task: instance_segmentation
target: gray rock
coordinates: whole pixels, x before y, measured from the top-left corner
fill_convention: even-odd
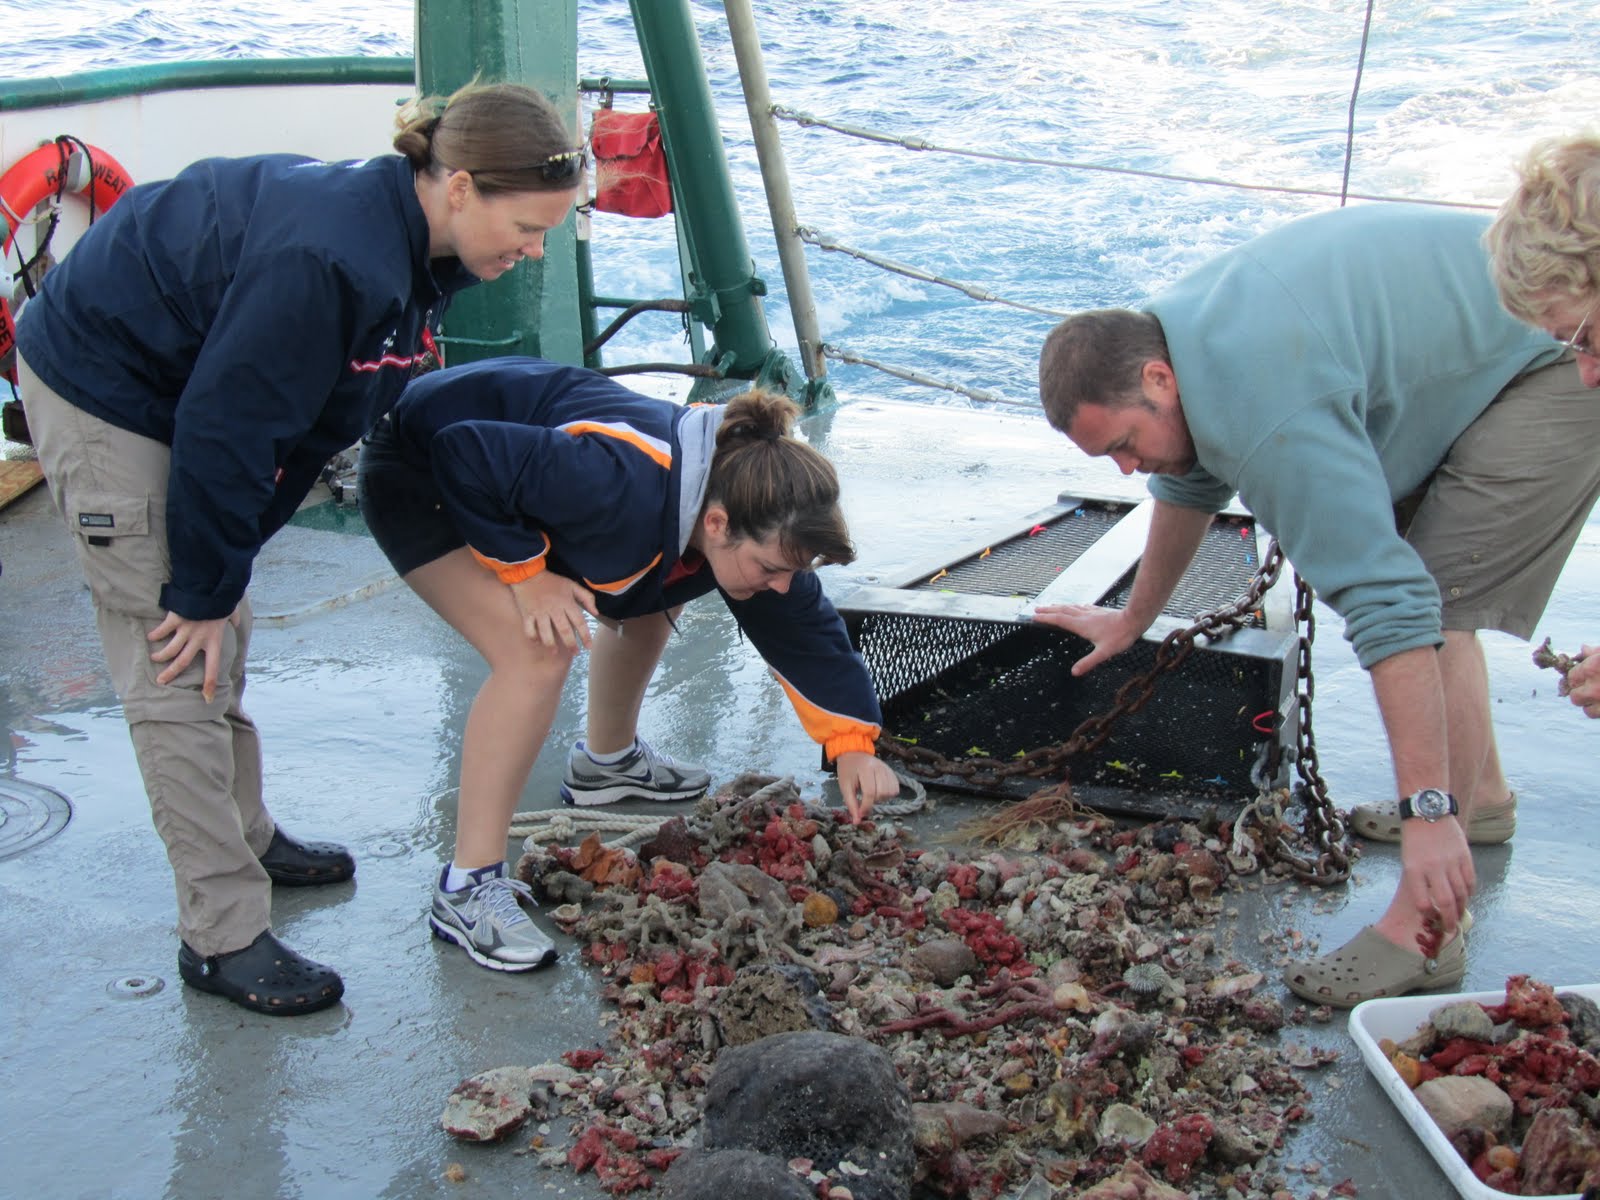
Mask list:
[[[720,990],[713,1004],[712,1010],[725,1046],[745,1045],[776,1034],[809,1030],[832,1030],[834,1026],[831,1010],[812,973],[797,964],[762,964],[740,968],[731,984]]]
[[[775,1035],[747,1045],[728,1047],[720,1054],[706,1089],[701,1145],[707,1150],[748,1149],[786,1161],[797,1156],[811,1159],[818,1170],[835,1171],[843,1162],[866,1171],[848,1184],[856,1200],[904,1200],[909,1194],[915,1161],[910,1099],[886,1052],[863,1039],[822,1032],[795,1032]]]
[[[979,963],[974,953],[964,940],[956,938],[941,938],[925,942],[910,951],[908,965],[913,976],[930,980],[942,987],[951,987],[963,976],[977,975]]]
[[[451,1135],[466,1141],[487,1142],[504,1137],[530,1118],[543,1120],[557,1109],[560,1089],[568,1088],[578,1073],[562,1063],[548,1062],[534,1067],[506,1066],[485,1071],[464,1080],[451,1092],[441,1116],[441,1127]]]
[[[1573,993],[1559,993],[1556,997],[1569,1016],[1569,1032],[1573,1041],[1591,1053],[1600,1053],[1600,1006],[1583,996]]]
[[[1485,1042],[1491,1041],[1494,1035],[1494,1023],[1482,1006],[1475,1002],[1463,1001],[1439,1008],[1431,1014],[1430,1021],[1437,1036],[1442,1040],[1461,1038]]]
[[[1509,1129],[1514,1107],[1511,1098],[1495,1084],[1480,1076],[1446,1076],[1422,1082],[1413,1093],[1448,1139],[1468,1130],[1482,1130],[1493,1134],[1500,1141]]]
[[[726,1200],[730,1197],[769,1198],[773,1200],[815,1200],[815,1191],[789,1169],[786,1161],[748,1150],[691,1150],[678,1158],[660,1180],[660,1194],[664,1200]]]

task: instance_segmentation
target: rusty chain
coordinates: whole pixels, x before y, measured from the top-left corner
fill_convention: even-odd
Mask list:
[[[955,759],[884,732],[876,744],[881,757],[895,760],[910,774],[929,779],[951,776],[981,787],[992,787],[1009,778],[1061,775],[1061,781],[1033,795],[1070,796],[1069,759],[1102,746],[1118,719],[1142,709],[1152,696],[1161,677],[1181,665],[1193,650],[1197,637],[1215,640],[1244,626],[1278,578],[1286,559],[1274,538],[1244,592],[1231,603],[1203,613],[1188,627],[1169,632],[1157,648],[1151,668],[1124,681],[1108,710],[1084,719],[1064,742],[1031,750],[1010,761],[978,756]],[[1314,636],[1313,593],[1309,585],[1297,577],[1296,625],[1300,632],[1297,660],[1298,711],[1297,768],[1306,802],[1305,838],[1316,850],[1316,858],[1296,854],[1290,847],[1281,823],[1266,834],[1265,852],[1285,862],[1294,874],[1309,882],[1327,885],[1348,878],[1349,858],[1342,819],[1333,806],[1318,768],[1310,715],[1314,688],[1310,654]]]
[[[1266,832],[1266,854],[1286,864],[1297,877],[1309,883],[1326,886],[1345,882],[1349,877],[1351,856],[1343,818],[1333,803],[1320,773],[1312,721],[1314,682],[1312,671],[1312,645],[1315,636],[1314,591],[1304,579],[1296,575],[1295,622],[1300,635],[1297,654],[1298,716],[1296,771],[1302,783],[1297,790],[1305,810],[1303,835],[1313,852],[1301,855],[1290,848],[1281,822]],[[1274,539],[1270,551],[1282,557]]]

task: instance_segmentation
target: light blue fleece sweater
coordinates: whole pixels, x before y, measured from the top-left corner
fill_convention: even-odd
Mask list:
[[[1277,537],[1294,566],[1346,621],[1346,634],[1364,668],[1404,650],[1441,643],[1440,598],[1436,583],[1396,531],[1392,505],[1424,483],[1458,437],[1514,377],[1558,355],[1552,339],[1507,315],[1497,302],[1480,239],[1488,219],[1465,212],[1412,205],[1377,204],[1335,210],[1296,220],[1230,251],[1185,276],[1147,306],[1162,322],[1199,466],[1186,477],[1152,477],[1149,490],[1160,500],[1213,512],[1235,493]]]

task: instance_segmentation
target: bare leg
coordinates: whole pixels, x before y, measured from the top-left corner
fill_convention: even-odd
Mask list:
[[[464,732],[454,864],[471,870],[506,859],[509,825],[533,765],[549,733],[573,655],[563,650],[549,650],[526,636],[510,590],[471,558],[463,547],[406,575],[407,584],[476,648],[491,668],[471,707]]]
[[[1487,664],[1476,632],[1469,630],[1444,630],[1444,645],[1438,657],[1444,699],[1447,736],[1449,788],[1461,811],[1458,818],[1464,829],[1474,810],[1505,804],[1510,791],[1503,775],[1489,709]],[[1380,931],[1401,945],[1412,949],[1422,928],[1420,916],[1397,895],[1377,925]]]
[[[635,737],[644,695],[671,632],[671,622],[680,610],[630,619],[621,625],[603,621],[595,632],[591,651],[586,746],[596,754],[609,754],[629,748]]]
[[[1451,790],[1459,805],[1463,824],[1479,809],[1492,808],[1508,801],[1509,787],[1503,775],[1490,715],[1487,667],[1482,647],[1474,630],[1444,630],[1445,644],[1440,654],[1449,736],[1449,765]]]

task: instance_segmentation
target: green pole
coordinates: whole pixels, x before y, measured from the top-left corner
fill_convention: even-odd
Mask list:
[[[715,343],[705,358],[728,374],[787,391],[795,385],[793,367],[774,349],[761,303],[767,287],[755,272],[735,201],[720,131],[688,0],[630,0],[639,42],[660,121],[678,221],[690,251],[689,274],[696,314],[713,332]]]
[[[566,117],[576,143],[581,136],[578,113],[576,5],[545,0],[416,0],[416,80],[423,95],[447,95],[470,81],[522,83],[543,91]],[[456,364],[499,355],[534,355],[577,365],[583,362],[575,223],[572,216],[546,236],[544,259],[524,262],[499,279],[470,288],[451,303],[441,340],[447,361]]]

